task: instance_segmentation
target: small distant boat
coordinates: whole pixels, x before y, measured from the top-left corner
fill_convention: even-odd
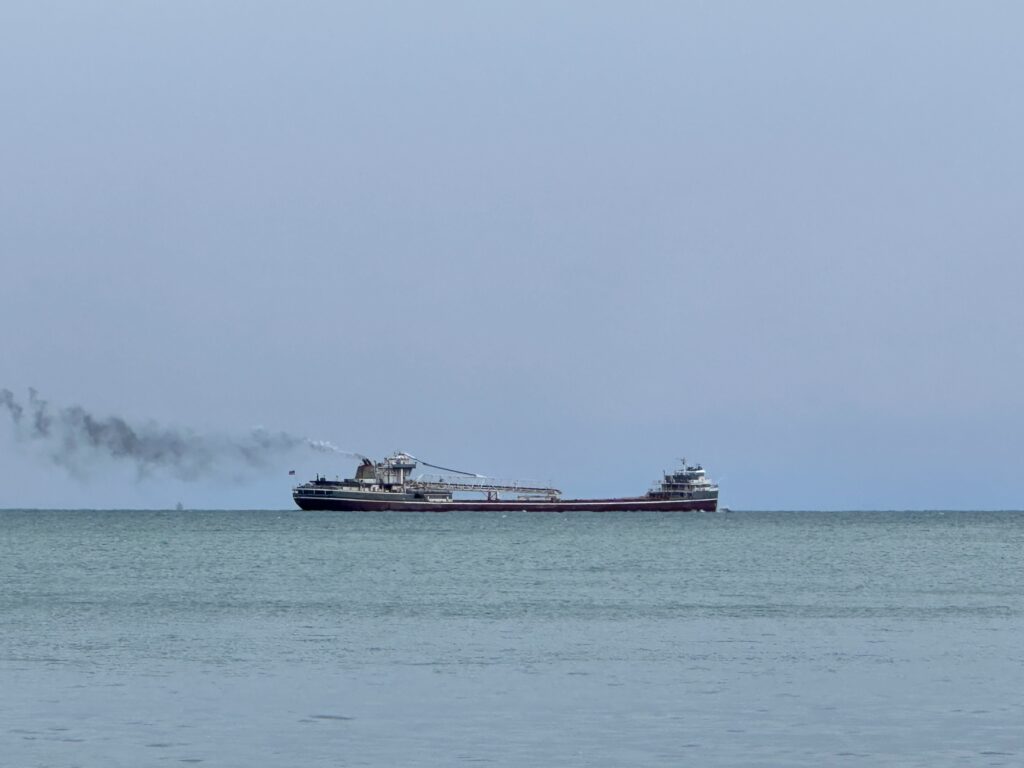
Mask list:
[[[645,496],[598,499],[563,499],[559,489],[514,481],[497,481],[492,478],[433,465],[400,451],[379,462],[363,459],[353,479],[329,480],[321,476],[293,488],[293,500],[302,510],[348,511],[527,511],[550,512],[587,511],[717,511],[718,486],[708,479],[702,465],[689,465],[683,458],[682,466],[665,474]],[[420,476],[413,478],[411,474],[418,464],[446,471],[449,475],[430,477]],[[464,498],[467,494],[480,496],[476,498]]]

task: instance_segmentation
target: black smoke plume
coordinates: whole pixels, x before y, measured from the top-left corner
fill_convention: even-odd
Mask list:
[[[132,424],[117,416],[96,416],[79,406],[53,407],[32,388],[24,406],[9,389],[0,389],[0,409],[9,415],[16,439],[36,445],[54,463],[78,475],[87,473],[90,464],[101,457],[130,463],[142,477],[155,470],[162,470],[184,480],[194,480],[206,477],[237,475],[239,469],[262,469],[290,453],[302,449],[350,455],[330,443],[257,428],[242,436],[206,435],[150,423]]]

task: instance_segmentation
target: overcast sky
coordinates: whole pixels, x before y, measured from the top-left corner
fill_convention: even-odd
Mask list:
[[[399,447],[432,461],[494,475],[553,481],[571,496],[639,494],[681,455],[705,464],[731,508],[1024,508],[1024,141],[1024,13],[1018,3],[571,3],[8,2],[0,3],[0,383],[24,401],[31,386],[54,403],[203,434],[245,435],[254,425],[320,439],[378,458]],[[74,474],[50,465],[43,447],[17,440],[8,419],[0,422],[0,506],[291,507],[289,470],[349,475],[353,461],[299,450],[262,469],[190,482],[101,460]]]

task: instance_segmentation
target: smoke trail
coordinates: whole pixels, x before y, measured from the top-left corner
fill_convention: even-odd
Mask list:
[[[21,420],[23,413],[23,408],[14,399],[13,393],[6,389],[0,390],[0,405],[4,406],[8,411],[16,427],[20,426]]]
[[[289,453],[302,448],[354,457],[330,443],[257,427],[245,436],[206,435],[150,423],[132,425],[118,416],[97,417],[79,406],[53,407],[30,388],[27,404],[22,405],[9,389],[0,389],[0,409],[9,415],[17,440],[37,444],[52,462],[78,475],[85,474],[90,463],[102,457],[131,463],[142,477],[154,470],[163,470],[181,479],[190,480],[236,473],[239,468],[254,469],[264,468]]]
[[[305,445],[315,451],[330,453],[335,453],[349,458],[362,460],[367,458],[361,454],[342,450],[332,443],[328,441],[320,440],[316,440],[305,438]]]

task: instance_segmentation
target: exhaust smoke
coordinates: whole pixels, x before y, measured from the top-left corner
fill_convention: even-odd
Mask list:
[[[154,471],[163,471],[183,480],[237,475],[239,470],[254,470],[266,468],[288,454],[304,449],[356,458],[358,454],[347,453],[331,443],[258,427],[241,436],[199,434],[190,430],[163,426],[153,423],[133,424],[118,416],[96,416],[80,406],[55,407],[41,397],[34,389],[30,389],[27,402],[21,403],[10,389],[0,389],[0,410],[9,416],[17,441],[35,444],[50,461],[77,476],[85,476],[98,459],[111,459],[133,465],[141,478]]]

